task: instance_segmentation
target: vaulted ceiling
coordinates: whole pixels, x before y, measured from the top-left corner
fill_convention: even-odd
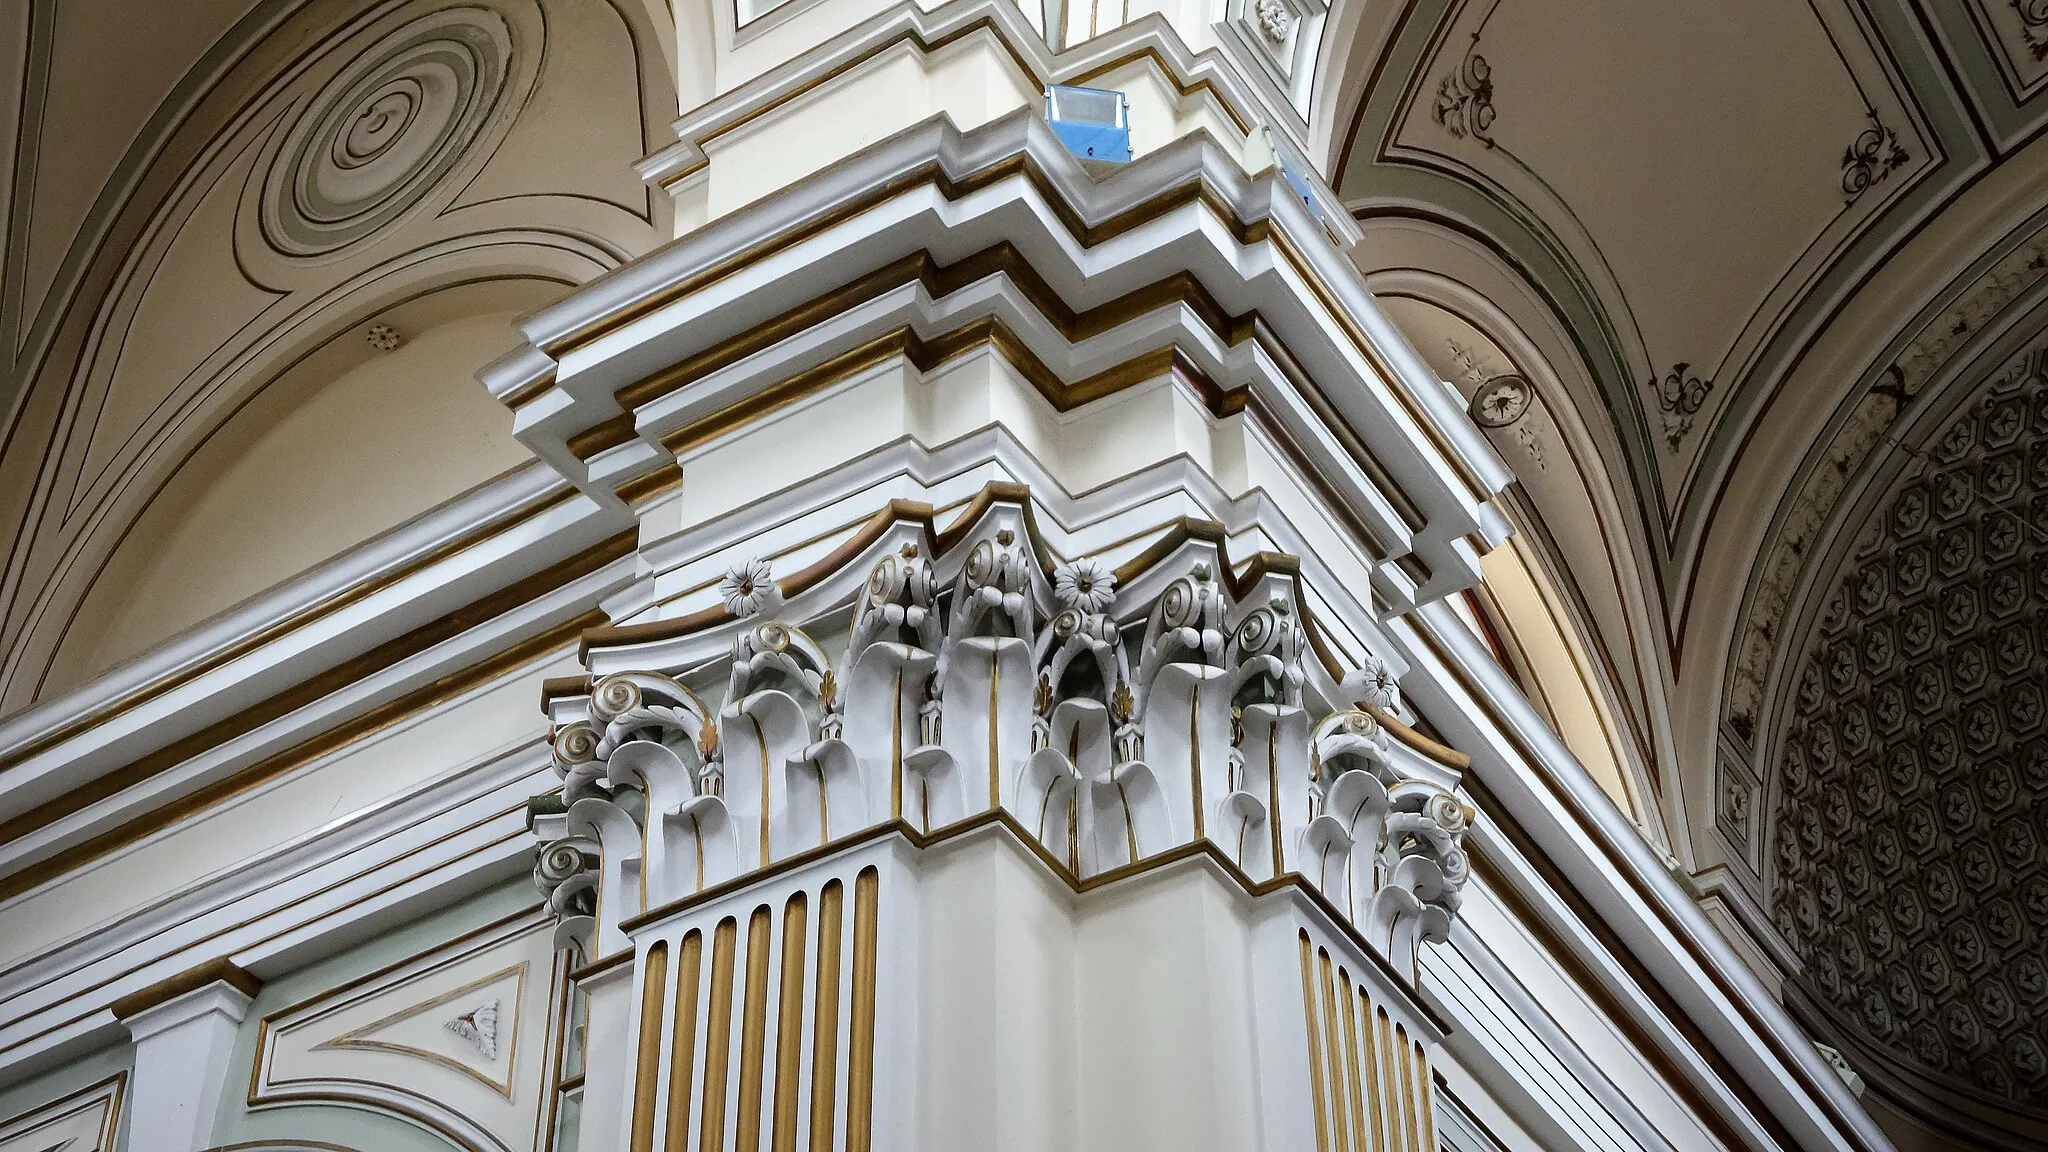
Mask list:
[[[2048,933],[2020,827],[2048,835],[2048,782],[2028,775],[2031,729],[2013,714],[1952,747],[1954,777],[1876,774],[1857,760],[1942,729],[1932,713],[1864,727],[1869,745],[1804,776],[1783,766],[1817,722],[1800,676],[1844,649],[1827,597],[1897,565],[1867,553],[1901,491],[1970,491],[1954,517],[2031,555],[2048,551],[2048,528],[2033,530],[2024,464],[2018,496],[1988,487],[1991,438],[1944,458],[1936,450],[1999,388],[2031,388],[2048,280],[2048,9],[2040,0],[1419,0],[1338,10],[1342,47],[1325,49],[1350,117],[1327,141],[1334,182],[1365,228],[1355,258],[1423,355],[1467,395],[1520,482],[1510,496],[1527,546],[1557,590],[1558,611],[1587,641],[1584,675],[1612,702],[1647,793],[1643,822],[1787,973],[1817,1029],[1883,1066],[1888,1095],[1924,1117],[1973,1101],[1969,1138],[2020,1145],[2040,1134],[2045,1012],[1970,1005],[1939,1054],[1915,1050],[1915,1038],[1965,1010],[1968,962],[1950,955],[1943,980],[1883,1013],[1861,1009],[1864,982],[1907,970],[1919,941],[1884,924],[1885,878],[1845,895],[1836,875],[1822,915],[1814,864],[1843,842],[1905,822],[1897,879],[1922,885],[1924,864],[1987,852],[1997,871],[1964,895],[1997,902],[2006,933],[1976,953],[1988,963],[2043,949]],[[2041,691],[2048,659],[2021,660],[2006,631],[2031,629],[2036,606],[2025,600],[1971,622],[1985,673],[1938,702],[1954,725]],[[1978,554],[1925,585],[1884,584],[1875,609],[1894,621],[1914,598],[1974,596],[1988,605],[2034,577]],[[1907,680],[1959,638],[1936,630],[1923,647],[1858,676]],[[1847,984],[1821,980],[1848,939],[1866,963]],[[1979,906],[1918,918],[1939,939]],[[1868,683],[1827,680],[1820,697],[1873,692]]]
[[[631,166],[656,145],[674,109],[672,25],[639,0],[514,0],[343,2],[339,0],[33,0],[0,8],[0,148],[6,149],[4,279],[0,281],[0,529],[11,540],[0,575],[0,714],[65,690],[111,665],[88,654],[108,617],[146,601],[126,581],[147,578],[148,525],[204,503],[229,466],[237,414],[285,405],[296,378],[338,379],[367,354],[363,328],[394,310],[450,326],[534,306],[666,239],[667,218]],[[299,550],[272,542],[292,562],[248,584],[237,571],[216,581],[230,590],[136,632],[152,644],[301,566],[389,527],[507,465],[495,449],[470,453],[485,474],[442,477],[413,500],[355,509],[359,529],[333,536],[334,518],[296,507]],[[511,339],[472,332],[484,346],[453,379],[467,398],[496,412],[467,376]],[[183,540],[193,550],[224,554],[220,540]],[[342,457],[325,486],[350,483]]]
[[[2028,455],[2013,494],[1996,491],[1998,397],[2036,394],[2048,280],[2048,0],[1336,0],[1327,22],[1310,123],[1328,175],[1363,225],[1356,261],[1425,358],[1468,396],[1520,481],[1509,496],[1527,555],[1553,600],[1589,687],[1612,709],[1616,757],[1645,827],[1785,972],[1815,1028],[1879,1067],[1885,1091],[1925,1119],[1966,1103],[1986,1114],[1971,1138],[2014,1142],[2044,1118],[2037,1057],[2044,1011],[2020,962],[2046,939],[2039,882],[2014,826],[2048,844],[2037,732],[2011,711],[2048,669],[2038,558],[2019,574],[2033,600],[1998,614],[2014,561],[1997,552],[2000,516],[2030,525],[2012,556],[2048,553]],[[147,503],[211,430],[300,356],[399,301],[480,276],[571,283],[645,250],[662,232],[628,164],[660,142],[674,46],[667,7],[645,0],[581,0],[544,30],[528,0],[472,0],[511,30],[504,101],[483,121],[448,120],[465,141],[520,141],[465,161],[490,177],[366,210],[356,265],[320,253],[321,238],[263,211],[263,181],[297,125],[368,45],[438,6],[306,0],[30,0],[0,8],[0,213],[6,223],[0,294],[1,523],[15,539],[0,591],[1,713],[34,697],[45,662],[129,519],[94,508]],[[1982,608],[1962,632],[1909,639],[1915,612],[1942,613],[1961,588]],[[1906,533],[1901,509],[1944,491],[1962,476],[1971,501]],[[1946,695],[1887,727],[1888,692],[1909,695],[1933,662]],[[1970,953],[1947,926],[1986,908],[2017,916]],[[1982,964],[2004,963],[2013,1012],[1983,1002]],[[1954,758],[1874,771],[1894,747],[1933,745]],[[1947,665],[1949,644],[1981,648],[1983,675],[1963,683]],[[185,382],[154,370],[212,358],[233,369]],[[1965,521],[1972,559],[1950,572],[1939,556]],[[1908,585],[1919,548],[1935,558],[1926,583]],[[1942,454],[1965,423],[1976,437],[1961,456]],[[148,256],[161,285],[133,275],[132,252]],[[1872,856],[1885,835],[1898,843],[1895,868]],[[2019,661],[2014,621],[2035,647]]]

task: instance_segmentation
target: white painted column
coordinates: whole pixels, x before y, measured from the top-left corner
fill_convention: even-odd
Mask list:
[[[115,1005],[116,1014],[134,1039],[134,1058],[129,1123],[132,1136],[154,1152],[197,1152],[210,1147],[238,1029],[248,1010],[257,984],[247,974],[224,965],[172,981]]]

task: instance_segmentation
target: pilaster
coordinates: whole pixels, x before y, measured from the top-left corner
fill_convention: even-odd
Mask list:
[[[1327,189],[1277,163],[1246,77],[1216,51],[1190,52],[1168,16],[1151,15],[1071,53],[1057,53],[1006,3],[896,9],[851,28],[801,65],[769,66],[686,118],[645,174],[699,211],[686,236],[526,320],[529,345],[483,374],[526,442],[593,497],[640,521],[639,572],[582,642],[583,676],[551,683],[545,700],[562,788],[532,803],[540,883],[589,990],[581,1144],[585,1148],[1425,1148],[1431,1141],[1429,1052],[1444,1030],[1419,996],[1417,950],[1445,940],[1466,878],[1464,758],[1419,730],[1385,620],[1470,585],[1506,523],[1490,503],[1507,474],[1373,304],[1321,213]],[[1121,87],[1136,120],[1131,164],[1076,160],[1039,116],[1037,90],[1074,79]]]
[[[196,1152],[211,1147],[215,1119],[226,1093],[226,1080],[236,1034],[260,986],[248,973],[224,961],[198,968],[116,1002],[112,1012],[133,1038],[134,1058],[128,1125],[133,1139],[162,1152]]]

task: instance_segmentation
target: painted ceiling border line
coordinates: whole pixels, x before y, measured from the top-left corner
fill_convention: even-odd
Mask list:
[[[26,383],[47,353],[60,317],[69,311],[86,268],[105,242],[114,221],[128,205],[145,173],[193,111],[253,48],[297,12],[310,5],[311,0],[261,0],[241,18],[197,60],[159,104],[120,159],[87,212],[27,327],[26,339],[19,344],[13,369],[0,385],[0,442],[10,438],[21,412]],[[17,294],[14,305],[26,313],[27,305]],[[53,7],[57,0],[40,0]]]

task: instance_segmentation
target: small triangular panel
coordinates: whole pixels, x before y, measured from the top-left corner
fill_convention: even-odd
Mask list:
[[[509,1026],[519,1004],[527,965],[522,963],[407,1007],[317,1046],[329,1049],[368,1049],[397,1053],[427,1060],[473,1077],[509,1098],[511,1094],[512,1042]]]

